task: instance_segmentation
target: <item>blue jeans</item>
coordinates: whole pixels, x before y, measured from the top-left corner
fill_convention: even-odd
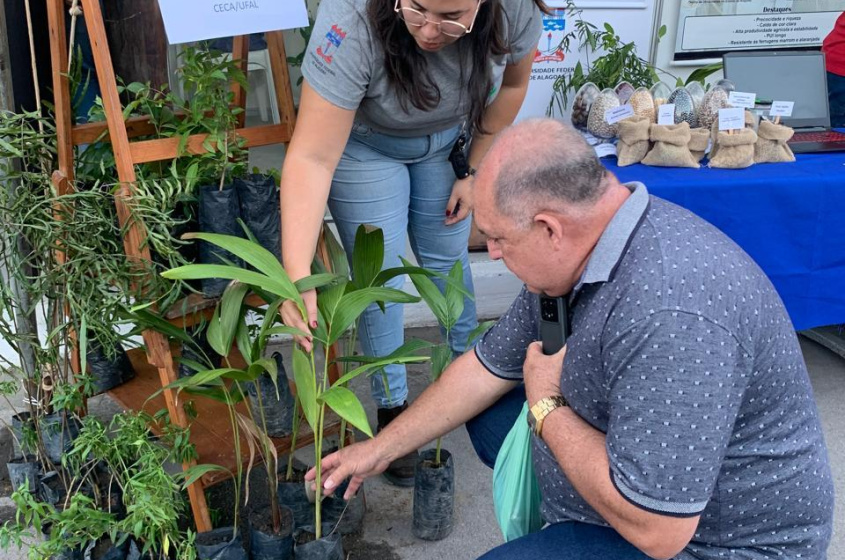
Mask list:
[[[466,423],[466,428],[479,459],[487,466],[492,469],[503,442],[521,411],[526,398],[524,385],[520,384],[500,398],[496,403]]]
[[[840,76],[831,72],[827,73],[831,126],[835,128],[841,128],[845,127],[845,76]]]
[[[456,178],[447,157],[459,133],[459,127],[421,137],[397,137],[379,133],[360,123],[356,123],[333,178],[328,204],[350,263],[357,227],[362,224],[375,225],[383,230],[385,242],[384,268],[401,266],[399,256],[405,256],[406,232],[412,249],[420,265],[447,274],[456,261],[461,261],[466,288],[472,293],[473,289],[467,249],[470,219],[451,226],[445,226],[446,208]],[[405,343],[402,304],[386,304],[384,314],[375,304],[364,312],[359,322],[359,339],[365,355],[386,356]],[[396,365],[385,368],[385,377],[379,373],[371,375],[372,394],[380,408],[399,407],[408,397],[405,366]],[[469,334],[477,325],[475,303],[466,297],[463,313],[449,335],[449,344],[455,354],[465,352]],[[388,282],[387,287],[402,289],[405,277],[399,276]],[[440,289],[444,289],[442,281],[436,281]]]
[[[478,560],[519,560],[529,558],[564,558],[568,560],[591,560],[602,559],[625,560],[649,560],[649,557],[637,549],[612,528],[577,522],[564,522],[551,525],[540,531],[530,534],[497,547],[482,556]]]
[[[538,532],[530,534],[495,548],[482,556],[480,560],[520,560],[524,558],[565,558],[569,560],[590,560],[607,558],[617,560],[647,560],[648,557],[627,541],[612,528],[577,522],[564,522],[551,525]],[[476,452],[483,463],[492,469],[504,439],[516,421],[527,421],[519,416],[526,398],[522,383],[503,396],[492,406],[468,422],[466,427]]]

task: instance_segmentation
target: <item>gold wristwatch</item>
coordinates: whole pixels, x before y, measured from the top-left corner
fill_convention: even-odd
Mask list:
[[[536,402],[529,410],[527,416],[528,423],[537,437],[542,438],[542,428],[544,420],[552,411],[560,407],[565,407],[569,405],[562,395],[556,395],[543,398]]]

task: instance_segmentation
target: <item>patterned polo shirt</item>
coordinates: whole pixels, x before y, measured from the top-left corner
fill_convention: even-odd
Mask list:
[[[605,435],[611,480],[622,496],[638,507],[668,516],[702,516],[694,537],[677,559],[825,558],[832,530],[833,488],[826,447],[803,356],[788,314],[770,281],[748,255],[716,228],[684,209],[648,194],[644,185],[633,182],[631,194],[606,228],[569,300],[572,333],[561,376],[560,389],[575,413]],[[538,297],[524,289],[508,311],[475,348],[479,359],[493,375],[520,380],[527,346],[538,337]],[[542,440],[533,439],[535,469],[543,496],[542,515],[550,523],[572,520],[607,525],[600,515],[577,493]]]

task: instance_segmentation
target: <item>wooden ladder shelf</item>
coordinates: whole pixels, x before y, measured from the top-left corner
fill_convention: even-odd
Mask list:
[[[119,186],[114,197],[120,225],[125,233],[123,244],[128,259],[150,262],[150,251],[145,243],[146,231],[143,222],[132,218],[129,202],[133,195],[136,179],[135,164],[177,158],[179,138],[168,138],[130,142],[131,138],[153,135],[153,128],[147,117],[124,118],[99,0],[81,0],[93,52],[96,71],[102,95],[106,121],[74,126],[68,75],[68,51],[65,27],[65,0],[47,0],[58,150],[58,169],[52,177],[59,194],[71,193],[74,179],[73,146],[97,142],[107,131],[106,141],[110,142],[115,156]],[[135,380],[112,391],[112,396],[127,408],[138,410],[144,407],[155,412],[165,406],[174,425],[188,427],[188,420],[179,396],[171,390],[164,390],[158,398],[147,401],[147,397],[177,379],[172,348],[164,335],[154,330],[145,330],[143,334],[146,356],[138,352],[129,354],[138,374]],[[266,126],[244,127],[242,112],[240,127],[235,133],[245,139],[247,148],[289,142],[293,134],[295,114],[282,31],[266,33],[281,123]],[[234,457],[231,429],[213,421],[222,414],[214,410],[214,404],[198,403],[198,418],[192,424],[192,440],[200,454],[200,461],[218,464],[233,470],[234,461],[245,459]],[[189,486],[188,493],[197,530],[203,532],[212,528],[203,487],[220,481],[220,477],[208,476]],[[209,315],[216,303],[191,296],[187,313],[169,314],[168,319],[173,323],[184,326],[194,323],[201,314]],[[232,56],[246,74],[249,36],[234,38]],[[205,134],[190,137],[187,147],[189,153],[198,154],[205,151],[202,145]],[[236,106],[245,108],[246,92],[237,84],[232,84]],[[299,434],[298,447],[313,442],[313,434]],[[289,450],[289,438],[274,440],[280,450]],[[339,433],[339,421],[334,421],[326,433]],[[74,349],[74,369],[78,372],[79,362]],[[260,300],[252,296],[248,303],[260,305]],[[193,462],[184,464],[183,468],[194,466]],[[220,451],[229,449],[229,457]],[[337,379],[336,370],[329,376]],[[322,246],[317,254],[325,254]]]

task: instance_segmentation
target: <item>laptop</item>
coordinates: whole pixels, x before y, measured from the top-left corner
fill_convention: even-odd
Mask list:
[[[723,56],[724,75],[735,84],[737,91],[756,93],[757,100],[776,101],[794,101],[793,115],[788,118],[782,118],[781,122],[795,130],[795,134],[788,144],[794,153],[805,153],[835,151],[845,151],[845,134],[831,130],[824,53],[817,51],[765,51],[761,52],[731,52]]]

